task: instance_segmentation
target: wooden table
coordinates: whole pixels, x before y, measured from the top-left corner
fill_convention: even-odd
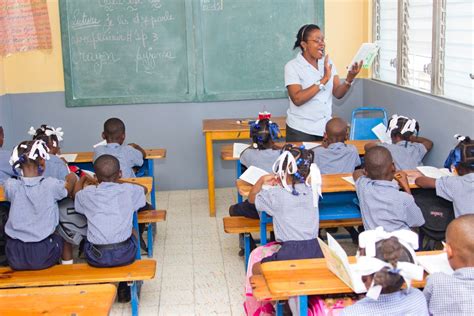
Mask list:
[[[70,163],[89,163],[93,162],[93,157],[94,153],[92,152],[68,152],[62,154],[77,154],[75,161]],[[145,160],[162,159],[166,157],[166,149],[145,149],[146,154],[145,159]]]
[[[19,315],[84,315],[108,315],[115,298],[116,288],[113,284],[98,284],[96,285],[62,286],[54,287],[27,288],[0,290],[0,315],[8,316]]]
[[[307,307],[307,295],[314,295],[335,294],[346,293],[353,293],[352,289],[348,286],[327,268],[325,259],[305,259],[303,260],[295,260],[268,262],[261,265],[264,278],[272,297],[284,297],[299,296],[302,307]],[[443,251],[426,251],[417,253],[418,256],[439,254]],[[424,281],[413,281],[411,286],[418,287],[423,287],[426,279],[426,275]],[[268,297],[257,297],[261,293],[266,291],[256,291],[254,296],[258,299],[268,299]],[[356,258],[352,256],[348,258],[350,263],[356,263]],[[307,314],[301,310],[302,316]]]
[[[248,140],[250,137],[248,123],[242,124],[237,123],[237,120],[247,120],[240,118],[234,118],[232,119],[211,119],[203,120],[203,132],[205,136],[208,178],[209,212],[210,216],[214,217],[216,212],[215,203],[215,187],[213,153],[213,140],[225,140],[244,139]],[[275,117],[271,120],[279,125],[283,137],[286,136],[286,117]]]
[[[235,161],[239,159],[240,158],[237,158],[233,157],[233,144],[224,144],[221,148],[221,159],[225,161]],[[375,142],[375,140],[349,140],[345,143],[350,144],[355,146],[361,156],[365,155],[365,147],[364,149],[365,144]],[[296,142],[292,144],[294,144],[298,146],[302,144],[301,142]],[[286,143],[277,143],[277,144],[282,146]]]
[[[347,174],[322,174],[322,193],[349,192],[355,192],[355,186],[341,178],[344,177],[349,177],[353,175],[349,173]],[[243,196],[248,196],[253,185],[240,179],[236,179],[236,186],[239,192]],[[410,188],[414,189],[419,188],[414,182],[416,178],[423,175],[419,171],[415,170],[404,170],[408,175],[409,180],[410,184]]]

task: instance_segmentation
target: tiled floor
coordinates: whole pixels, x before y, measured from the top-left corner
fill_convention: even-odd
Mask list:
[[[226,234],[223,229],[222,217],[228,216],[228,208],[236,199],[236,192],[234,188],[217,189],[216,196],[217,215],[214,219],[208,216],[208,209],[207,190],[169,191],[157,193],[158,209],[167,209],[167,221],[157,225],[157,233],[155,241],[154,257],[157,261],[157,270],[155,278],[149,281],[145,281],[142,290],[140,304],[140,315],[144,316],[153,315],[164,315],[168,316],[183,315],[244,315],[242,306],[244,298],[243,287],[245,278],[243,258],[238,256],[238,236]],[[130,304],[115,303],[112,308],[111,315],[131,315]]]

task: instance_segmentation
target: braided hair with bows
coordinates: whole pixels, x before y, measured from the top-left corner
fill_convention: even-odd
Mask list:
[[[278,125],[266,118],[265,119],[261,119],[254,122],[250,124],[250,136],[252,139],[253,144],[253,148],[261,150],[271,148],[273,145],[273,140],[280,138],[280,133]]]
[[[62,136],[63,136],[64,132],[63,132],[61,127],[55,128],[46,124],[42,124],[36,131],[33,127],[30,127],[29,134],[33,136],[33,140],[41,140],[45,142],[51,150],[59,148],[59,142],[63,140]]]
[[[411,136],[415,134],[418,135],[420,127],[418,122],[414,119],[409,118],[404,116],[393,115],[391,119],[389,120],[388,129],[387,129],[392,139],[399,138],[408,142]]]
[[[403,277],[397,272],[397,262],[405,262],[414,263],[412,256],[408,249],[400,243],[397,237],[393,236],[387,239],[381,240],[376,243],[376,258],[389,263],[395,268],[392,269],[385,267],[373,275],[373,279],[374,285],[380,285],[382,288],[382,293],[392,293],[400,290],[404,282]]]
[[[289,172],[292,176],[292,194],[297,195],[299,194],[295,189],[295,183],[305,183],[307,178],[310,174],[310,167],[314,160],[314,152],[310,150],[306,150],[304,146],[295,146],[291,144],[286,144],[281,151],[282,153],[288,151],[295,158],[297,170],[289,170],[290,166],[289,167],[288,157],[285,158],[281,165],[281,171],[278,165],[275,171],[277,174],[282,171],[284,171],[288,174]]]
[[[457,139],[458,143],[455,148],[451,150],[445,162],[444,167],[450,169],[453,165],[457,170],[459,175],[463,175],[474,172],[474,141],[468,136],[455,135],[456,140]]]
[[[43,171],[40,166],[40,160],[44,159],[48,160],[50,158],[48,153],[49,149],[44,141],[40,140],[34,140],[32,141],[24,141],[14,148],[9,162],[15,174],[18,174],[17,169],[22,169],[23,166],[27,164],[32,164],[38,167],[40,175]]]

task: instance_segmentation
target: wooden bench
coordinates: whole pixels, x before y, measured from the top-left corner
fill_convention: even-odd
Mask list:
[[[147,255],[149,258],[153,257],[153,248],[154,236],[153,223],[162,222],[166,220],[166,210],[145,210],[147,211],[142,211],[137,214],[137,220],[139,224],[147,224]]]
[[[34,287],[43,286],[72,285],[122,282],[127,282],[131,283],[132,301],[132,315],[138,315],[138,286],[137,281],[149,280],[155,278],[156,266],[156,260],[144,259],[146,260],[137,260],[132,264],[125,266],[109,268],[96,268],[85,264],[57,265],[44,270],[28,271],[15,271],[9,268],[0,268],[0,288]]]
[[[247,269],[248,261],[250,253],[250,241],[251,233],[261,232],[260,221],[259,219],[253,219],[240,216],[236,216],[232,217],[223,217],[224,230],[226,233],[233,234],[244,234],[244,251],[245,269]],[[324,220],[320,220],[319,225],[319,229],[346,227],[358,226],[362,225],[362,218],[354,218],[352,219]],[[266,231],[273,231],[273,223],[267,223],[266,227]]]
[[[95,285],[83,285],[34,288],[24,288],[0,290],[0,315],[30,315],[34,316],[51,315],[95,315],[104,316],[109,315],[110,310],[115,298],[116,292],[116,287],[111,284],[97,284]]]

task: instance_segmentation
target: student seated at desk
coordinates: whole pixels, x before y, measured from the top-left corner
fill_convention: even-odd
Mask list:
[[[419,227],[425,223],[423,215],[420,209],[416,204],[410,190],[406,173],[400,171],[395,174],[395,167],[389,150],[380,146],[371,147],[366,153],[365,158],[365,169],[355,170],[353,174],[357,194],[360,204],[362,218],[365,230],[370,230],[382,225],[383,229],[389,232],[402,229],[409,229],[412,227]],[[405,192],[399,191],[399,184],[400,186]],[[394,182],[394,177],[398,184]]]
[[[122,176],[118,159],[111,155],[105,154],[96,159],[94,163],[94,169],[99,185],[90,185],[77,192],[75,199],[75,208],[77,212],[85,215],[87,219],[87,238],[84,248],[86,259],[89,264],[96,267],[110,267],[127,265],[134,262],[137,251],[138,243],[136,233],[132,234],[133,226],[133,213],[146,204],[146,188],[139,185],[127,183],[119,183]],[[120,284],[119,289],[119,301],[123,302],[129,300],[129,293],[126,284]],[[77,186],[82,187],[87,179],[83,176]]]
[[[454,272],[451,276],[441,272],[433,274],[429,276],[423,292],[425,294],[428,304],[428,308],[431,315],[472,315],[474,310],[474,236],[472,230],[474,226],[474,214],[469,214],[465,215],[461,215],[450,223],[447,229],[445,250],[447,254],[449,263]]]
[[[284,147],[281,155],[275,163],[277,175],[266,175],[261,177],[253,187],[249,195],[249,202],[255,203],[257,210],[266,212],[272,217],[276,240],[281,243],[281,248],[275,253],[268,257],[262,259],[261,262],[314,258],[322,258],[323,254],[317,241],[319,224],[319,216],[318,203],[321,190],[321,176],[317,165],[313,163],[314,157],[312,151],[304,149],[304,147],[294,147],[290,144]],[[253,265],[252,270],[254,274],[261,274],[260,261]],[[262,189],[262,185],[271,185],[274,187],[267,189]]]
[[[459,143],[450,153],[445,163],[445,167],[450,168],[451,171],[457,173],[458,176],[448,176],[437,179],[422,176],[417,178],[415,182],[419,187],[426,188],[436,189],[436,195],[449,201],[453,202],[455,217],[465,214],[474,214],[474,142],[468,137],[455,135],[459,138]]]
[[[240,160],[241,164],[246,168],[253,166],[262,169],[269,173],[273,172],[272,168],[274,163],[281,153],[281,148],[275,145],[274,141],[280,137],[280,133],[278,125],[269,120],[269,114],[265,114],[259,113],[259,120],[258,120],[250,124],[250,136],[252,140],[252,146],[246,149],[241,153]],[[229,216],[244,216],[250,218],[258,219],[259,216],[254,204],[246,200],[246,201],[229,206]]]
[[[73,174],[69,174],[64,181],[49,177],[45,178],[41,175],[45,167],[45,160],[49,159],[48,149],[45,143],[41,140],[21,142],[13,151],[10,162],[14,169],[20,169],[20,175],[18,179],[8,179],[4,184],[6,197],[11,203],[11,207],[9,217],[5,227],[6,239],[6,252],[8,263],[13,270],[37,270],[47,268],[58,263],[62,253],[63,241],[59,235],[54,233],[59,221],[58,201],[72,194],[77,177]]]
[[[69,172],[67,164],[63,159],[59,157],[60,151],[60,143],[63,139],[64,133],[60,127],[56,128],[43,124],[37,129],[30,127],[28,134],[33,136],[33,140],[41,140],[45,142],[49,150],[50,159],[46,161],[45,169],[43,175],[44,178],[52,177],[63,181]]]
[[[322,174],[351,173],[355,170],[355,168],[361,165],[361,162],[357,148],[353,145],[344,143],[347,139],[347,122],[340,118],[333,118],[327,122],[324,135],[323,141],[321,145],[314,148],[314,159]]]
[[[340,314],[345,316],[356,315],[428,315],[427,304],[422,292],[415,288],[401,289],[406,280],[423,279],[423,268],[415,264],[415,254],[413,247],[417,248],[418,237],[416,233],[404,230],[388,234],[382,231],[374,234],[374,230],[361,233],[360,238],[361,255],[353,269],[362,274],[362,280],[368,290],[366,297],[353,305],[345,308]]]
[[[105,145],[94,147],[94,161],[102,155],[107,154],[114,156],[119,160],[123,178],[134,178],[135,174],[133,168],[143,165],[144,159],[146,155],[144,149],[137,145],[132,143],[127,145],[123,144],[126,136],[125,131],[125,126],[122,120],[115,118],[109,118],[104,124],[104,130],[102,134],[102,138],[107,141]]]
[[[419,166],[423,165],[422,160],[426,154],[430,151],[433,146],[433,142],[429,139],[418,136],[419,130],[419,123],[414,119],[410,119],[404,116],[399,116],[395,114],[390,120],[387,132],[391,137],[392,143],[369,143],[365,145],[365,150],[375,146],[382,146],[388,149],[392,155],[396,170],[412,170]]]

